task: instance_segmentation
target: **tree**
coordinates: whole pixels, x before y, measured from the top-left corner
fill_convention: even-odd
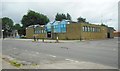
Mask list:
[[[13,23],[12,19],[11,19],[7,17],[3,17],[2,20],[2,29],[5,30],[9,30],[13,29]]]
[[[14,26],[14,30],[17,30],[19,35],[22,36],[20,35],[24,35],[24,31],[20,24],[15,24]]]
[[[66,15],[65,14],[61,14],[61,18],[63,19],[67,19]]]
[[[22,35],[26,35],[26,30],[25,32],[26,28],[27,27],[31,25],[35,25],[39,24],[40,25],[44,25],[48,23],[49,21],[48,17],[47,16],[34,11],[30,10],[29,10],[27,14],[23,16],[22,21],[21,19],[22,26],[23,24],[21,31],[20,32],[24,34]]]
[[[21,22],[23,25],[23,27],[27,27],[31,25],[35,25],[39,24],[40,25],[44,25],[49,22],[49,20],[47,16],[34,11],[30,10],[29,10],[27,14],[28,15],[24,15],[21,21]]]
[[[101,26],[103,26],[107,27],[109,26],[102,23]]]
[[[20,24],[15,24],[14,27],[15,30],[20,30],[21,28]]]
[[[80,17],[76,19],[78,20],[77,21],[81,23],[86,23],[86,19],[81,17]]]
[[[3,17],[2,20],[2,30],[4,30],[3,35],[5,37],[9,35],[10,36],[11,31],[12,33],[13,27],[13,20],[7,17]]]
[[[55,20],[58,21],[63,21],[61,20],[66,19],[67,21],[67,19],[66,15],[62,13],[62,14],[57,13],[55,17]]]
[[[26,33],[26,28],[25,30],[22,26],[19,31],[18,29],[18,33],[20,36],[24,35],[25,37]]]
[[[67,20],[71,20],[71,15],[70,17],[69,13],[67,13]]]

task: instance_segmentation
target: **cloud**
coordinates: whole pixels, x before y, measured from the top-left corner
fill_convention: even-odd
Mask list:
[[[26,14],[29,9],[33,10],[37,12],[42,13],[46,15],[50,18],[51,21],[53,21],[57,12],[62,13],[69,13],[72,17],[72,19],[76,21],[76,19],[80,16],[81,16],[87,19],[87,21],[91,22],[92,23],[101,23],[101,19],[106,25],[110,26],[115,27],[116,30],[118,30],[118,4],[117,6],[118,0],[2,0],[2,17],[7,16],[13,19],[15,23],[20,23],[20,21],[22,18],[22,16]],[[109,19],[112,19],[110,22]],[[107,20],[107,24],[106,22]]]

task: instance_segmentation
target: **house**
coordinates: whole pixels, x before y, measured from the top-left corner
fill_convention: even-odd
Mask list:
[[[56,21],[50,22],[45,25],[40,26],[40,25],[35,26],[37,27],[30,26],[26,28],[26,37],[29,38],[33,38],[34,34],[37,38],[43,38],[56,39],[57,37],[62,40],[87,40],[102,39],[112,38],[114,37],[113,33],[114,29],[111,28],[113,27],[107,27],[99,25],[92,24],[82,23],[72,22],[68,20],[63,20],[61,21]]]
[[[115,31],[114,33],[114,37],[120,37],[120,32],[119,31]]]

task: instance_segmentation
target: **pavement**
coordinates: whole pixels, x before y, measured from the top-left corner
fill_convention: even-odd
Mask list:
[[[7,39],[3,40],[2,51],[2,55],[9,59],[10,58],[12,58],[19,62],[24,64],[24,66],[19,67],[21,68],[25,68],[45,69],[117,69],[118,67],[118,42],[117,38],[113,39],[100,40],[86,41],[81,41],[77,40],[73,41],[63,40],[59,41],[62,43],[54,43],[54,41],[54,40],[51,41],[50,39],[50,43],[43,43],[40,39],[38,42],[32,42],[32,39],[27,39],[29,40],[23,39]],[[4,65],[4,64],[1,66],[5,69],[10,67],[3,67],[7,65]],[[46,41],[49,42],[49,40]],[[52,41],[53,41],[53,43],[51,43]],[[9,61],[7,62],[9,63]],[[10,68],[12,68],[11,66]]]

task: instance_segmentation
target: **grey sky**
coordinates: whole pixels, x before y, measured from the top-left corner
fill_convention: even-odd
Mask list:
[[[101,23],[101,20],[107,25],[111,27],[115,27],[116,30],[118,30],[118,1],[120,0],[17,0],[19,1],[13,0],[3,0],[2,3],[2,10],[0,10],[0,13],[2,13],[2,17],[5,17],[6,16],[14,20],[15,23],[20,23],[20,21],[22,18],[22,16],[26,14],[28,10],[33,10],[37,12],[42,13],[48,16],[51,21],[53,21],[57,12],[62,13],[68,13],[72,16],[72,20],[76,21],[76,19],[80,16],[86,18],[90,23],[94,23],[96,24]],[[113,19],[111,20],[108,19]]]

